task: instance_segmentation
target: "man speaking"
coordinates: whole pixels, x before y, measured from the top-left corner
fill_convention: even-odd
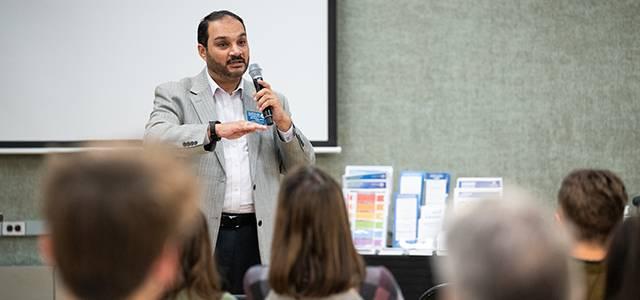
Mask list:
[[[250,266],[268,262],[271,243],[274,211],[280,175],[298,164],[314,164],[315,156],[311,143],[293,123],[286,98],[281,94],[274,92],[268,83],[262,80],[256,81],[261,87],[257,93],[253,83],[242,78],[248,67],[250,57],[248,39],[243,20],[234,13],[222,10],[213,12],[202,19],[197,30],[199,55],[206,63],[206,68],[198,75],[158,86],[155,91],[154,107],[146,126],[145,139],[158,139],[194,152],[198,172],[205,190],[202,208],[207,216],[216,257],[227,288],[231,293],[242,294],[242,277]],[[270,109],[274,125],[268,126],[263,115],[264,109]]]

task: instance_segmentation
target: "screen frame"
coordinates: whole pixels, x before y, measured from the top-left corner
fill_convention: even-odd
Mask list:
[[[337,48],[336,46],[337,34],[336,25],[336,0],[327,0],[328,10],[328,21],[327,25],[328,47],[327,51],[328,57],[328,112],[327,116],[328,132],[328,139],[325,141],[310,141],[314,147],[338,147],[337,140],[337,98],[336,75],[337,60],[336,55]],[[63,149],[68,148],[82,148],[89,144],[126,143],[136,145],[142,145],[142,140],[138,139],[122,139],[120,140],[85,140],[63,141],[52,140],[44,141],[12,141],[10,140],[0,141],[0,149],[4,149],[0,153],[5,153],[11,149],[32,149],[45,150],[49,148]],[[47,126],[44,122],[42,126]]]

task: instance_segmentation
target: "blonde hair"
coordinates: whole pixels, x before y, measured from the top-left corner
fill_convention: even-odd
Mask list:
[[[573,299],[581,293],[575,282],[575,271],[569,263],[569,250],[570,238],[568,234],[554,224],[550,213],[530,202],[529,196],[518,192],[506,191],[503,200],[490,199],[471,204],[461,212],[456,212],[446,237],[448,255],[439,267],[452,288],[458,299],[497,300],[513,300],[541,299],[558,300]]]

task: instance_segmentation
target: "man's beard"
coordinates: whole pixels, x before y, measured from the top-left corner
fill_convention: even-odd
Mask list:
[[[246,70],[248,66],[248,58],[246,61],[242,57],[236,56],[238,57],[233,57],[228,60],[224,65],[217,63],[214,59],[209,59],[209,67],[213,73],[217,74],[222,77],[233,79],[237,79],[242,77]],[[241,71],[229,71],[228,66],[233,63],[237,63],[238,62],[243,62],[244,66]]]

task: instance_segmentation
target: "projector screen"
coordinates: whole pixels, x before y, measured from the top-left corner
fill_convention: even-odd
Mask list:
[[[3,104],[0,110],[0,148],[76,147],[80,141],[140,140],[152,109],[155,87],[162,83],[196,75],[206,66],[197,53],[197,26],[200,20],[211,11],[225,9],[236,13],[244,19],[249,41],[251,62],[260,64],[265,80],[289,99],[294,122],[316,146],[336,146],[335,101],[335,0],[228,1],[194,0],[180,2],[164,0],[151,1],[133,0],[91,1],[79,0],[2,0],[0,4],[0,38],[3,44],[0,48],[0,100]]]

